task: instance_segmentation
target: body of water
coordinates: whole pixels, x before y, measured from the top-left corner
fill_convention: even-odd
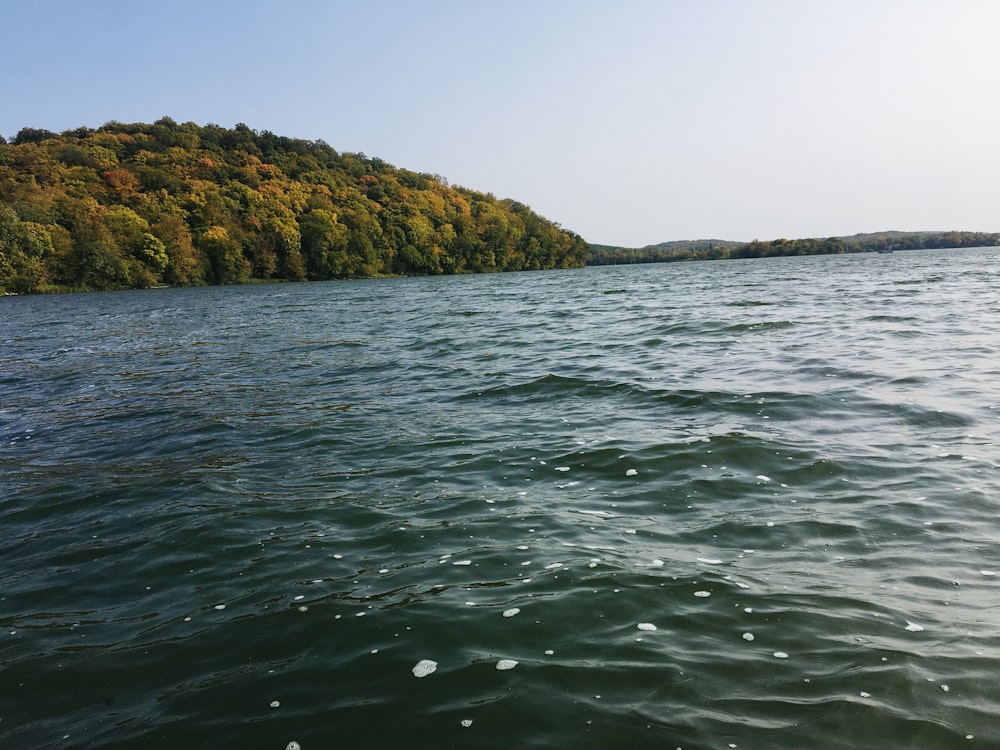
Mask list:
[[[943,749],[1000,747],[1000,355],[1000,250],[982,249],[595,268],[562,272],[5,298],[0,303],[0,745],[6,748],[418,748]]]

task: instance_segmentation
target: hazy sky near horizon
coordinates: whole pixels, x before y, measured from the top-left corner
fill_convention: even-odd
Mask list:
[[[452,183],[519,200],[591,242],[635,246],[677,239],[713,238],[739,240],[831,236],[883,230],[1000,230],[1000,2],[985,0],[327,0],[91,0],[0,0],[4,30],[0,54],[0,133],[9,139],[24,126],[59,131],[111,121],[148,122],[161,118],[250,128],[328,143],[339,151],[363,152],[411,170],[441,174]]]

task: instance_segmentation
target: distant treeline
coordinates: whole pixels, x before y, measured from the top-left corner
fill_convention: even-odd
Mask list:
[[[233,128],[177,122],[165,117],[150,125],[111,122],[97,129],[83,128],[59,133],[24,127],[9,143],[0,137],[0,291],[22,293],[67,289],[103,289],[241,283],[257,280],[312,280],[390,275],[417,275],[545,269],[583,266],[588,250],[583,239],[538,215],[519,202],[455,186],[438,176],[407,171],[363,154],[339,153],[324,142],[287,138],[239,124]]]
[[[588,265],[601,265],[748,258],[869,252],[886,252],[917,249],[979,247],[1000,245],[1000,233],[950,231],[946,232],[886,232],[820,239],[780,239],[745,243],[716,240],[706,240],[669,242],[638,248],[625,248],[591,244]]]

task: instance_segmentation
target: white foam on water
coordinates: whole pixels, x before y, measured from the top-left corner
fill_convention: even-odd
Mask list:
[[[522,566],[528,566],[532,564],[532,561],[528,560],[530,561],[525,561],[519,564]]]
[[[637,470],[633,469],[629,469],[625,472],[627,477],[637,476],[638,472]]]
[[[583,514],[606,519],[618,517],[614,514],[606,511],[598,510],[579,510],[576,512]]]
[[[561,562],[554,562],[544,567],[548,570],[555,569],[557,569],[563,567],[563,563]]]
[[[519,550],[524,551],[526,551],[530,548],[526,545],[520,545],[516,548]]]
[[[913,632],[920,632],[924,631],[924,627],[912,622],[907,620],[907,624],[905,630]]]
[[[514,617],[521,612],[520,608],[515,607],[506,610],[502,612],[502,616],[506,618]]]
[[[979,571],[982,576],[991,577],[996,575],[996,572],[991,570],[981,570]]]
[[[452,563],[455,566],[468,566],[472,564],[472,560],[460,560]]]
[[[335,559],[342,559],[343,556],[340,554],[334,554],[333,557]]]
[[[697,558],[697,561],[702,563],[714,565],[719,565],[723,564],[723,560],[719,559],[711,558]]]
[[[560,466],[558,467],[554,467],[556,471],[563,472],[567,472],[571,469],[570,468],[569,466]]]
[[[307,611],[308,611],[308,606],[304,605],[298,607],[298,611],[303,613]]]
[[[299,601],[305,598],[304,595],[298,595],[294,597],[294,601]]]
[[[761,474],[756,476],[756,479],[760,480],[762,482],[770,482],[771,480],[768,476]]]
[[[711,596],[711,592],[703,590],[693,592],[695,597],[703,598],[707,598]]]
[[[789,658],[789,655],[785,652],[779,651],[777,651],[773,653],[773,657],[781,659],[785,659]]]
[[[412,669],[413,675],[418,678],[423,678],[433,673],[437,670],[438,664],[435,660],[423,659],[418,662]]]
[[[624,533],[628,534],[633,535],[637,534],[637,531],[634,529],[626,529]]]
[[[657,630],[657,626],[651,623],[645,622],[640,622],[637,626],[638,630],[652,632]]]
[[[518,665],[518,661],[509,659],[500,659],[496,665],[496,669],[500,671],[506,671],[514,669]]]

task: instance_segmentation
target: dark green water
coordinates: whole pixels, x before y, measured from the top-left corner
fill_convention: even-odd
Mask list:
[[[1000,474],[1000,293],[997,249],[584,269],[567,272],[0,299],[0,748],[343,748],[913,748],[1000,747]],[[412,671],[422,659],[436,662],[436,671],[418,679]]]

